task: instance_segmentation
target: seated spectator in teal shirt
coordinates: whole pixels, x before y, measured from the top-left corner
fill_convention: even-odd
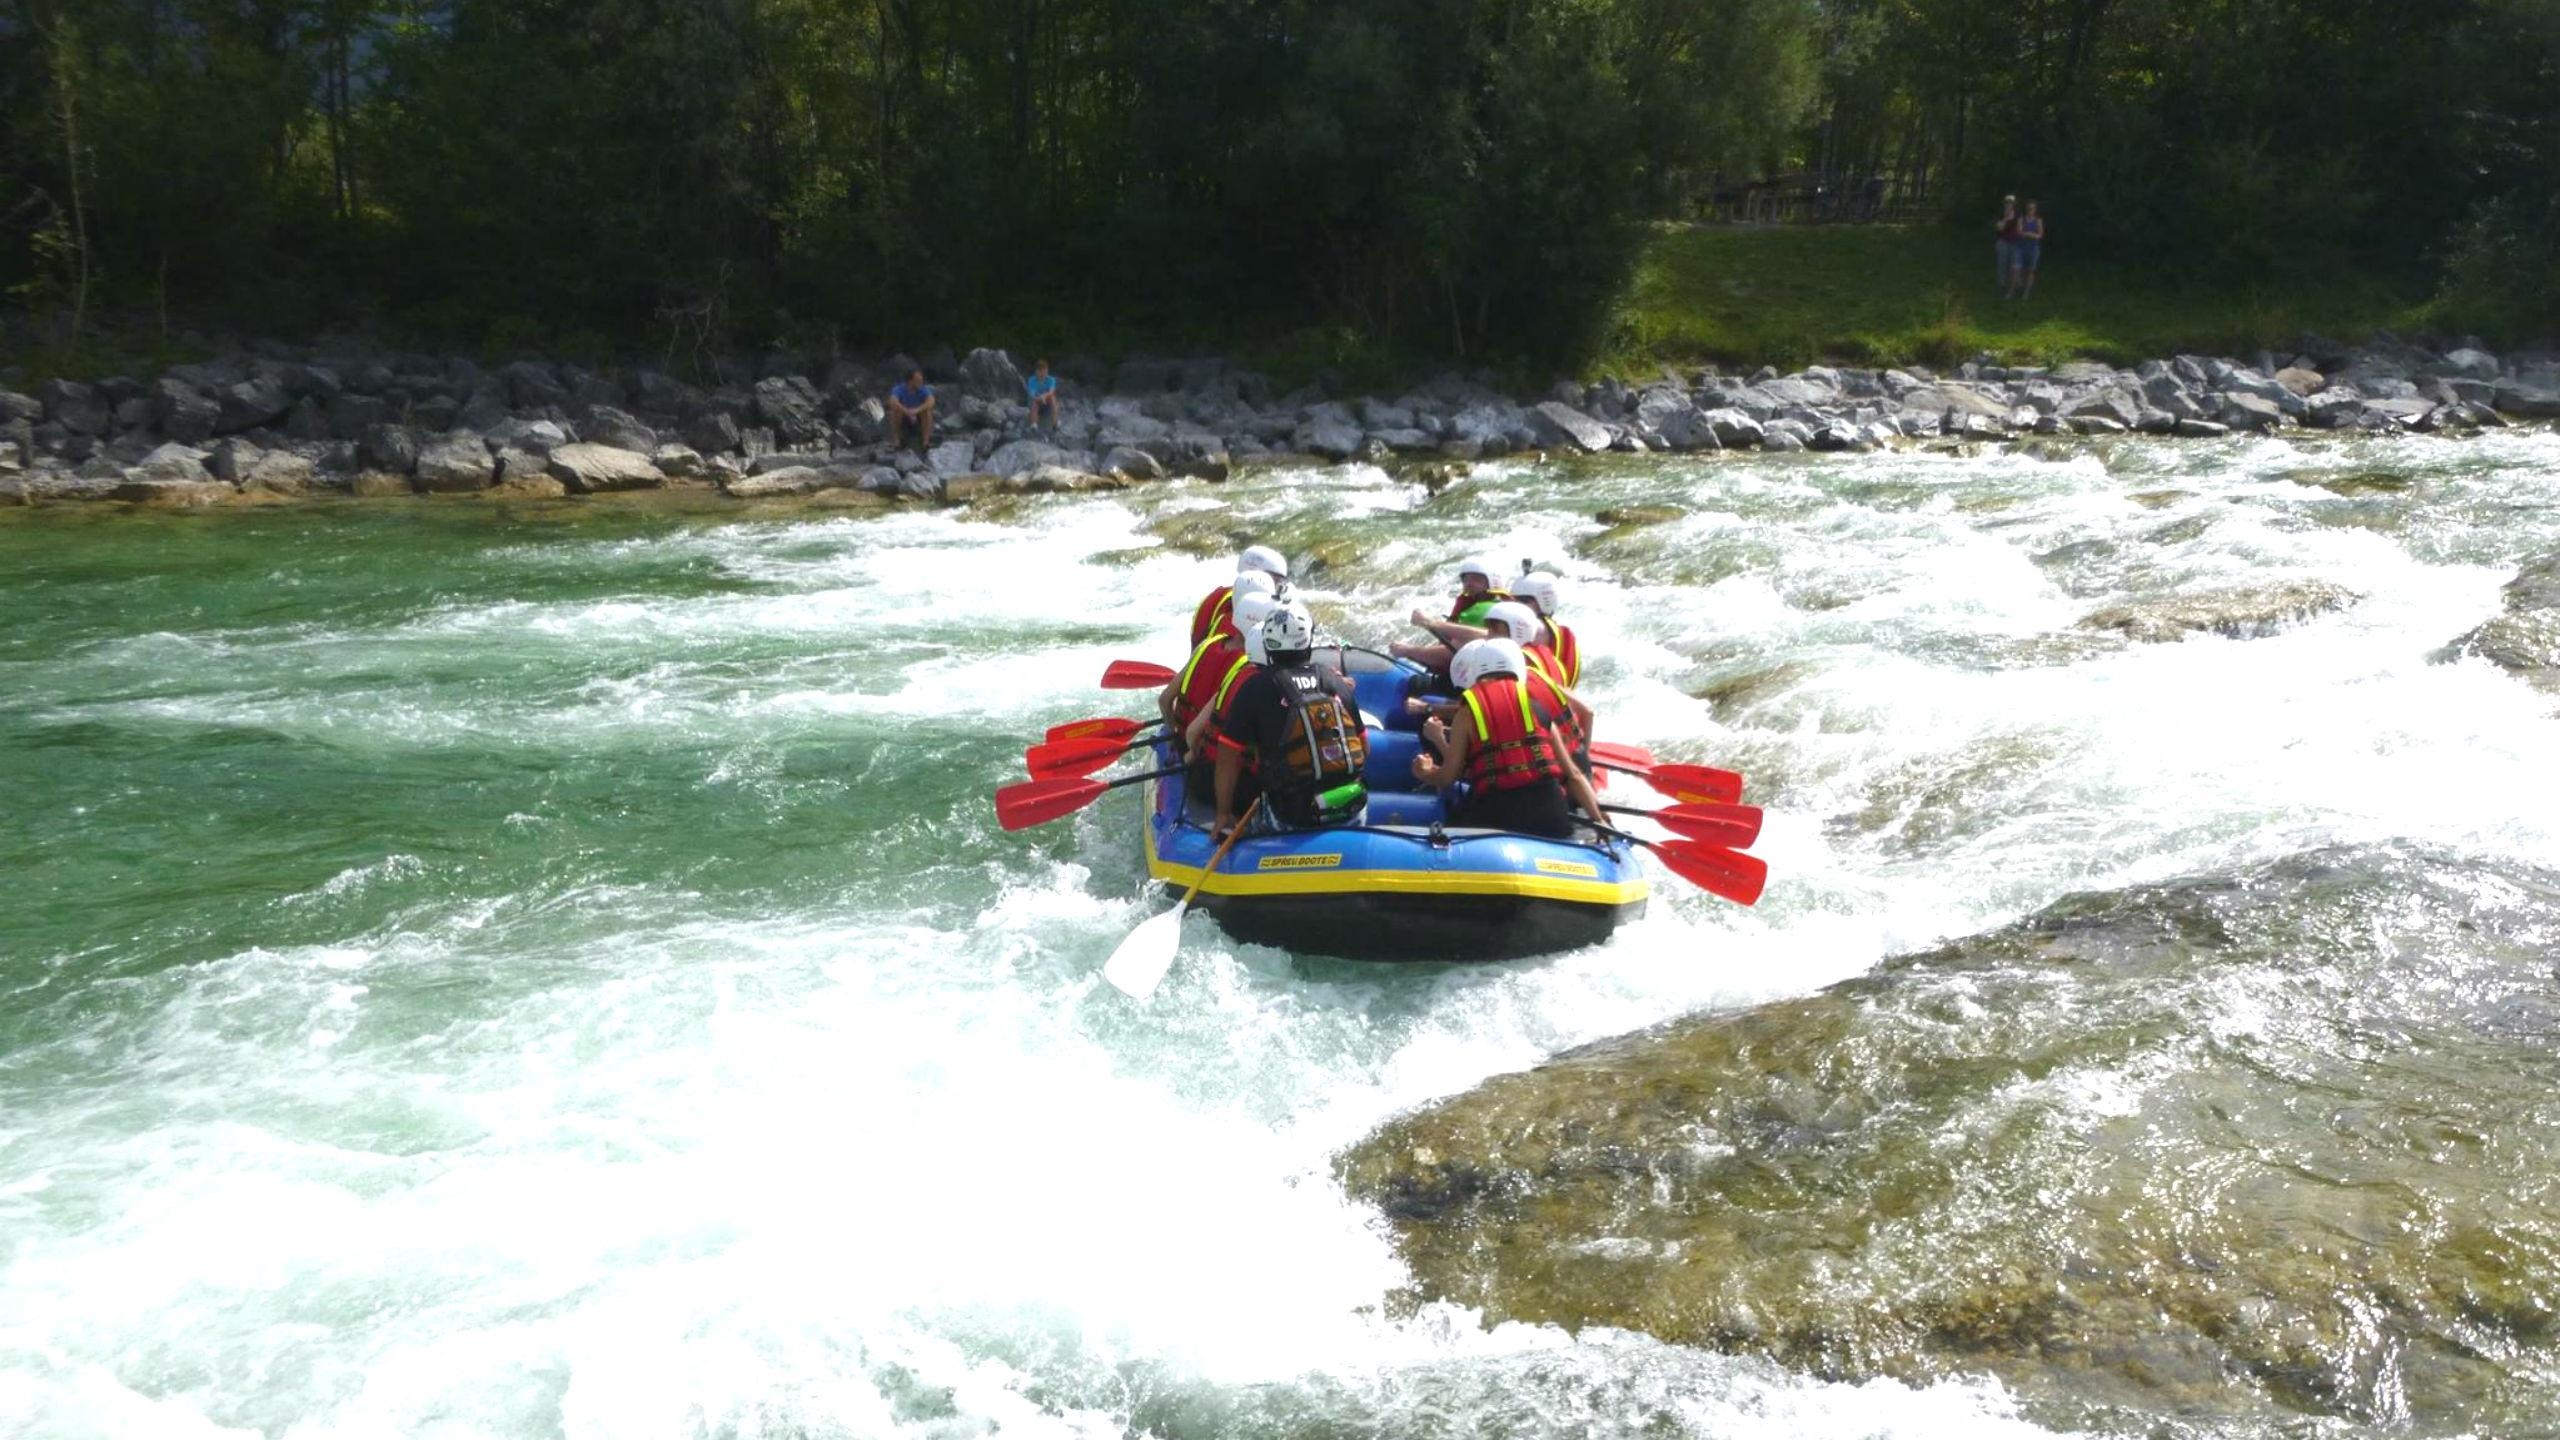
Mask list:
[[[1033,426],[1040,426],[1045,415],[1048,428],[1054,433],[1059,423],[1059,407],[1056,378],[1050,373],[1049,361],[1043,358],[1036,361],[1034,372],[1025,382],[1028,399],[1030,420]]]

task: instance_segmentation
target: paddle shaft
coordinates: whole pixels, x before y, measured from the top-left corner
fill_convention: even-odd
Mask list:
[[[1184,894],[1176,909],[1186,911],[1203,886],[1209,875],[1214,872],[1254,818],[1263,802],[1258,795],[1235,826],[1219,844],[1195,881]]]

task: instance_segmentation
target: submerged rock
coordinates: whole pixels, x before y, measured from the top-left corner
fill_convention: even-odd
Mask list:
[[[2318,581],[2294,581],[2267,587],[2224,589],[2138,601],[2097,610],[2079,622],[2081,629],[2114,631],[2141,642],[2177,641],[2192,633],[2207,632],[2238,638],[2257,638],[2317,616],[2346,608],[2362,598],[2355,593]]]
[[[2449,648],[2449,655],[2478,655],[2546,690],[2560,691],[2560,554],[2531,563],[2503,588],[2503,613],[2456,640]]]
[[[2308,854],[2226,875],[2064,900],[2011,928],[1899,959],[1823,993],[1602,1042],[1391,1123],[1338,1159],[1346,1189],[1385,1212],[1422,1299],[1480,1307],[1486,1320],[1635,1328],[1674,1342],[1766,1357],[1829,1379],[1927,1381],[1987,1371],[2066,1429],[2110,1409],[2285,1423],[2305,1412],[2355,1422],[2498,1433],[2527,1414],[2560,1327],[2560,1194],[2545,1182],[2560,1128],[2547,1105],[2548,1049],[2559,1024],[2538,939],[2560,915],[2560,875],[2386,848]]]

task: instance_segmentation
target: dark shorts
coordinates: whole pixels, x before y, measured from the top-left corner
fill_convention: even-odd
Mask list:
[[[2013,265],[2018,268],[2034,272],[2039,266],[2041,241],[2037,240],[2022,239],[2013,243]]]
[[[1498,829],[1554,839],[1571,839],[1574,827],[1563,785],[1551,782],[1503,790],[1471,790],[1464,803],[1452,813],[1450,823],[1458,826]]]

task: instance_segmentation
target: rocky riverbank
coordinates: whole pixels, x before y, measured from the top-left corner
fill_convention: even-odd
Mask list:
[[[889,447],[882,395],[912,359],[716,365],[702,384],[650,369],[608,372],[529,358],[489,369],[472,361],[341,346],[265,346],[152,376],[0,386],[0,503],[103,500],[183,508],[333,494],[369,497],[423,493],[545,498],[660,487],[701,487],[742,499],[799,497],[848,506],[961,502],[989,493],[1097,488],[1175,476],[1222,480],[1235,465],[1275,460],[1459,463],[1524,451],[1848,450],[2029,435],[2142,433],[2202,437],[2289,429],[2459,431],[2560,417],[2560,352],[2491,353],[2472,342],[2420,343],[2382,334],[2357,347],[2305,336],[2287,357],[2175,357],[2124,370],[2096,362],[2013,369],[1978,359],[1947,371],[1813,367],[1791,374],[1664,373],[1647,382],[1566,383],[1529,400],[1450,374],[1396,397],[1337,398],[1314,386],[1281,394],[1267,377],[1210,359],[1064,363],[1060,423],[1046,432],[1027,426],[1017,361],[996,349],[928,361],[943,402],[931,449]]]

